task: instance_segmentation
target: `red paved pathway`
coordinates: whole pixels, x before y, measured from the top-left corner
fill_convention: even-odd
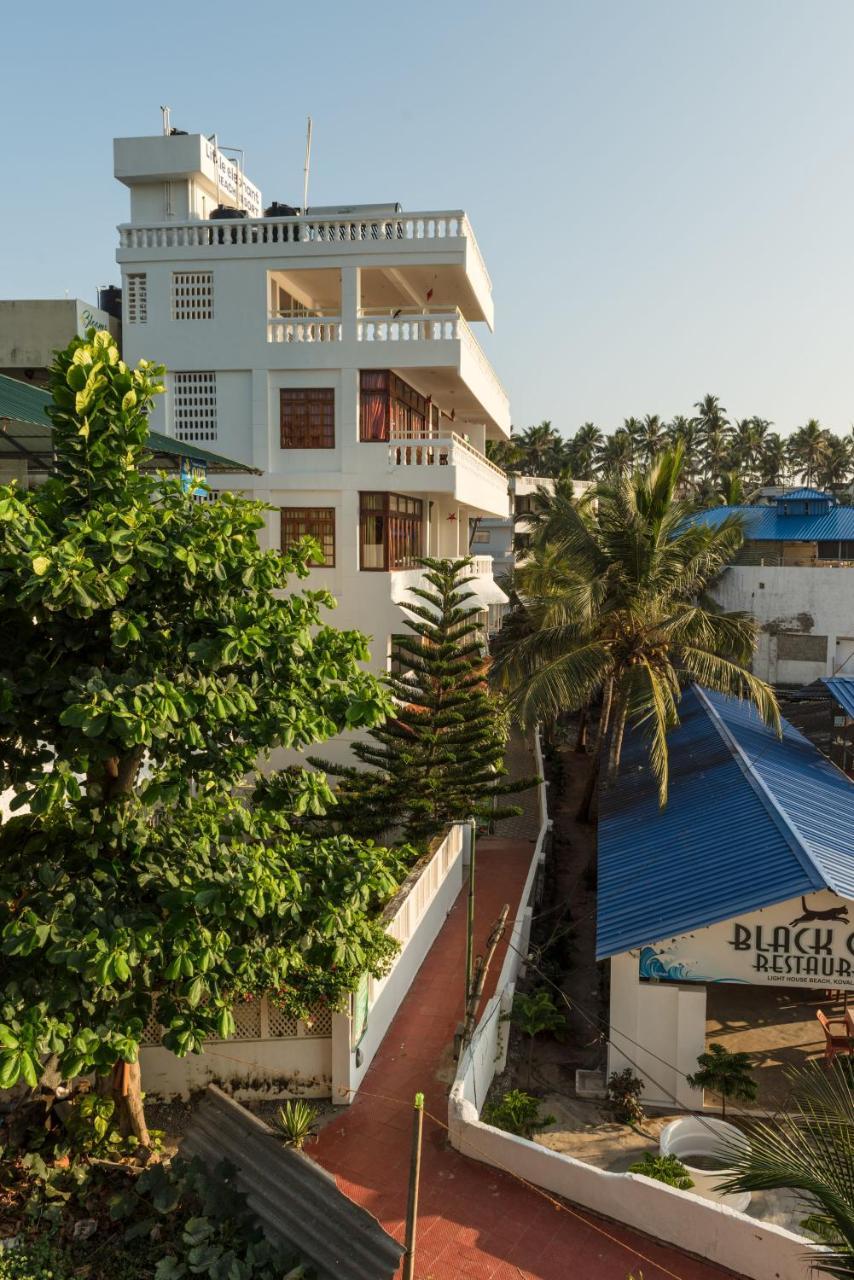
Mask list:
[[[389,1232],[402,1241],[407,1192],[413,1095],[419,1090],[425,1093],[426,1109],[436,1120],[425,1118],[421,1187],[415,1273],[418,1280],[623,1280],[642,1271],[645,1280],[732,1280],[731,1274],[580,1210],[559,1210],[535,1191],[493,1168],[462,1156],[449,1146],[445,1129],[453,1034],[462,1011],[467,897],[462,892],[390,1028],[353,1105],[324,1127],[310,1154],[335,1175],[340,1189],[375,1215]],[[532,841],[493,839],[478,842],[476,947],[481,946],[503,903],[509,900],[513,919],[532,853]],[[493,963],[485,997],[491,995],[504,955],[503,945]]]

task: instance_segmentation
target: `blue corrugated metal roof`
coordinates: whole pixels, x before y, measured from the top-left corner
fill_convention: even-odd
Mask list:
[[[717,526],[729,516],[738,515],[743,518],[745,538],[749,541],[792,541],[845,540],[854,539],[854,507],[831,507],[826,513],[818,515],[781,515],[775,506],[722,506],[700,512],[693,518],[702,523]]]
[[[597,955],[602,958],[823,888],[854,899],[854,785],[785,720],[783,740],[777,739],[748,704],[694,688],[685,691],[680,704],[681,723],[669,736],[670,766],[669,800],[664,810],[659,809],[656,784],[647,766],[647,744],[641,732],[627,738],[618,785],[603,792],[599,827]]]
[[[854,718],[854,676],[834,676],[823,678],[823,682],[836,702],[842,707],[846,714]],[[851,839],[854,840],[854,834]]]
[[[784,502],[788,500],[825,500],[833,503],[836,500],[832,494],[812,488],[804,487],[802,488],[788,490],[775,498],[775,502]]]

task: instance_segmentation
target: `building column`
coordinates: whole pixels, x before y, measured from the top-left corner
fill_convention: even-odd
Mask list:
[[[356,324],[361,306],[361,275],[360,268],[355,266],[340,267],[340,299],[342,323],[344,330],[342,341],[347,342],[355,341],[356,333]]]
[[[266,474],[273,470],[272,457],[274,434],[278,429],[278,423],[270,420],[268,380],[268,371],[255,369],[251,373],[251,421],[252,465]]]

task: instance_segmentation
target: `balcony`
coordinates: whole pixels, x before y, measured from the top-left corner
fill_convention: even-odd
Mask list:
[[[385,310],[372,314],[361,314],[351,323],[335,312],[318,310],[308,314],[268,314],[266,327],[267,343],[295,346],[293,361],[300,367],[331,367],[343,363],[341,347],[355,341],[355,348],[346,353],[360,369],[395,368],[419,383],[420,392],[454,413],[454,422],[481,425],[486,421],[503,434],[509,434],[510,412],[508,395],[468,323],[459,310],[438,313],[399,309],[394,312]],[[282,353],[281,362],[286,365],[290,360]]]
[[[482,423],[485,419],[505,435],[509,434],[510,422],[509,397],[469,325],[459,310],[445,313],[402,312],[359,316],[356,323],[360,368],[391,367],[412,372],[419,382],[421,391],[438,402],[449,401],[453,403],[457,418],[462,422]]]
[[[199,219],[119,225],[118,262],[139,263],[166,259],[193,263],[220,258],[251,258],[268,260],[272,266],[307,267],[362,265],[401,271],[421,271],[429,265],[449,268],[455,278],[461,306],[471,318],[493,323],[492,284],[470,223],[463,210],[372,215],[208,220]]]
[[[390,440],[388,446],[388,463],[393,485],[409,493],[447,493],[463,504],[491,515],[506,517],[509,513],[508,479],[505,473],[459,435],[450,432],[410,439],[398,438]],[[490,561],[492,557],[478,557]]]

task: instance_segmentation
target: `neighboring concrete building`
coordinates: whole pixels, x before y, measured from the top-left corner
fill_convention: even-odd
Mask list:
[[[287,546],[306,532],[318,537],[326,560],[313,571],[308,586],[329,588],[340,602],[335,622],[373,635],[373,667],[385,671],[403,620],[399,604],[420,575],[414,564],[420,555],[461,556],[469,553],[470,526],[480,517],[509,515],[507,476],[484,456],[486,440],[509,438],[508,398],[470,325],[493,322],[491,283],[467,217],[463,211],[404,213],[394,204],[299,211],[277,203],[261,214],[261,192],[203,135],[169,135],[115,141],[115,176],[130,188],[130,221],[119,228],[124,305],[124,355],[131,364],[145,356],[168,366],[167,394],[157,402],[152,426],[180,441],[227,453],[259,469],[258,480],[218,481],[271,503],[266,535],[268,547]],[[477,589],[484,611],[506,599],[494,584],[490,556],[476,555]]]
[[[121,335],[119,290],[115,289],[99,290],[99,306],[77,299],[0,300],[0,374],[40,386],[46,386],[54,351],[66,347],[73,337],[84,335],[89,327],[107,329],[120,343]]]
[[[524,556],[530,541],[530,528],[525,518],[533,509],[538,488],[549,494],[554,494],[555,482],[554,478],[520,475],[509,475],[511,515],[503,518],[487,517],[480,520],[472,537],[472,550],[492,557],[495,576],[508,573]],[[572,481],[574,497],[579,498],[591,487],[591,481]]]
[[[759,620],[761,631],[752,670],[773,684],[803,685],[840,671],[854,675],[854,508],[840,506],[832,495],[816,490],[803,488],[786,491],[768,505],[745,507],[719,507],[702,513],[701,520],[716,525],[733,512],[745,520],[745,544],[735,564],[725,571],[711,592],[725,610],[746,610]]]

